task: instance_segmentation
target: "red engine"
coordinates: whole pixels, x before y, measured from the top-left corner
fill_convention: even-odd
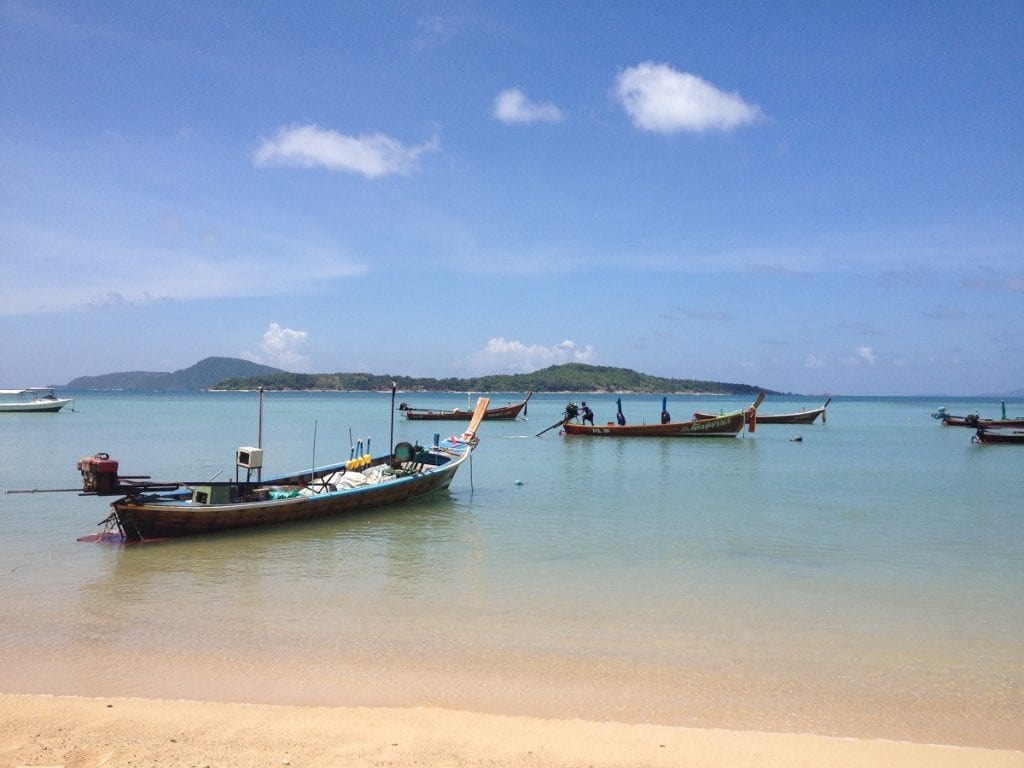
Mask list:
[[[94,493],[112,493],[118,490],[118,461],[111,459],[107,453],[99,453],[83,458],[77,463],[77,467],[81,473],[83,480],[83,491]]]

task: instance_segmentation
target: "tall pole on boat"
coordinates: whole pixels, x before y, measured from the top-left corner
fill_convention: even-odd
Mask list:
[[[397,384],[394,380],[391,384],[391,410],[390,431],[389,454],[394,452],[394,409],[395,399]]]
[[[257,447],[262,449],[263,445],[263,407],[264,389],[261,385],[259,388],[258,433]]]
[[[260,385],[259,390],[259,406],[258,429],[258,438],[257,445],[262,451],[263,443],[263,409],[264,387]],[[257,470],[257,483],[261,483],[262,463],[260,461],[260,466]]]
[[[312,485],[315,479],[316,463],[316,448],[317,430],[318,422],[316,419],[314,423],[313,448],[312,466],[311,469],[310,484]]]

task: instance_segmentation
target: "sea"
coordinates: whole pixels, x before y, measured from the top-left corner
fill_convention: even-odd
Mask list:
[[[77,460],[100,451],[119,461],[121,473],[174,482],[233,477],[236,448],[263,444],[265,472],[283,472],[346,459],[360,441],[376,456],[398,441],[427,443],[461,432],[461,423],[406,421],[396,404],[472,409],[476,395],[425,393],[279,393],[233,392],[170,393],[70,391],[75,403],[58,414],[0,414],[0,691],[325,706],[441,707],[509,715],[821,734],[1024,750],[1024,446],[974,444],[971,429],[944,427],[930,415],[941,405],[956,414],[1024,416],[1024,400],[834,396],[823,424],[761,426],[729,439],[634,439],[566,437],[555,427],[568,401],[589,403],[598,423],[615,420],[615,395],[535,394],[519,421],[482,423],[478,448],[447,491],[385,509],[307,523],[143,544],[81,541],[102,530],[110,498],[81,496]],[[670,395],[667,406],[676,421],[698,410],[724,411],[749,405],[749,398]],[[658,422],[662,396],[621,395],[629,423]],[[760,411],[782,413],[820,406],[818,398],[770,396]],[[498,393],[491,405],[519,401],[523,393]]]

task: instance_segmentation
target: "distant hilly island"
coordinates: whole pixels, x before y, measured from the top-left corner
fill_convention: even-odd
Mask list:
[[[132,371],[74,378],[65,387],[71,389],[169,391],[240,390],[264,389],[284,391],[389,391],[393,381],[402,391],[543,392],[647,393],[706,393],[728,395],[765,394],[782,394],[753,385],[651,376],[624,368],[578,364],[555,365],[531,373],[442,379],[363,373],[333,373],[309,374],[293,373],[241,359],[222,357],[208,357],[187,368],[171,372]]]
[[[223,380],[240,377],[255,377],[286,373],[280,369],[240,359],[221,357],[208,357],[190,367],[172,372],[131,371],[111,373],[95,376],[86,376],[75,378],[67,384],[65,388],[104,390],[189,391],[210,389]]]

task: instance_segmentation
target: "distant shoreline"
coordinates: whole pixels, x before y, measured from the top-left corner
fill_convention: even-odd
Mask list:
[[[620,367],[587,365],[578,363],[556,365],[526,373],[502,374],[462,377],[442,377],[377,374],[365,372],[293,373],[232,358],[210,357],[187,368],[171,372],[132,371],[77,377],[61,388],[98,390],[247,391],[262,387],[269,391],[390,391],[394,385],[406,392],[587,392],[618,394],[643,392],[652,394],[714,392],[720,394],[783,394],[758,385],[677,377],[655,376]]]
[[[534,395],[578,395],[601,396],[605,395],[632,396],[721,397],[740,397],[744,394],[705,392],[655,392],[633,391],[571,390],[559,390],[557,391],[535,391]],[[395,394],[454,395],[523,395],[524,392],[513,390],[492,391],[488,390],[404,390],[398,389]],[[264,388],[263,392],[292,393],[300,392],[356,394],[391,394],[391,390],[381,390],[299,389],[274,389]],[[207,389],[201,391],[213,393],[222,392],[233,392],[237,393],[258,392],[260,389]]]

